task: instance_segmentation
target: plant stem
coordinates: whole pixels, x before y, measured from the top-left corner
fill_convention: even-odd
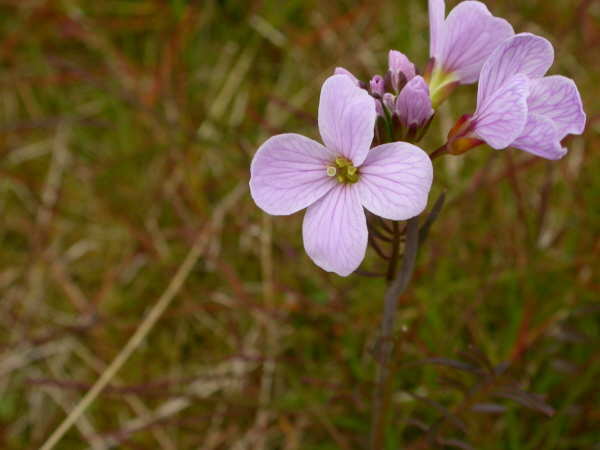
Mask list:
[[[447,144],[448,143],[446,143],[434,151],[430,154],[429,155],[430,160],[432,161],[436,159],[438,157],[444,154],[448,153]]]
[[[393,386],[391,380],[392,374],[390,360],[395,341],[393,335],[398,297],[404,292],[407,287],[414,269],[418,249],[419,233],[419,216],[407,220],[407,236],[403,259],[402,263],[394,279],[387,289],[384,298],[384,308],[382,320],[380,342],[382,342],[376,381],[376,387],[373,402],[373,417],[371,439],[371,450],[378,450],[382,448],[385,431],[386,421],[390,406],[389,400]]]

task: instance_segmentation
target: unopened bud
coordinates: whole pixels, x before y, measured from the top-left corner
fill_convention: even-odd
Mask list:
[[[405,55],[398,51],[390,50],[388,57],[388,62],[389,68],[394,74],[398,74],[400,72],[404,72],[408,82],[416,75],[415,66]]]
[[[374,97],[379,99],[382,98],[385,92],[385,83],[383,78],[379,75],[375,75],[370,82],[370,86],[371,94]]]
[[[394,96],[390,93],[385,93],[382,98],[382,102],[389,112],[390,116],[395,111],[396,107],[396,101]]]
[[[419,141],[426,132],[435,111],[431,108],[431,101],[427,84],[422,76],[416,76],[408,82],[398,96],[395,109],[398,115],[400,126],[394,122],[394,136],[398,135],[402,135],[401,140],[412,143]],[[398,126],[400,131],[396,132]]]

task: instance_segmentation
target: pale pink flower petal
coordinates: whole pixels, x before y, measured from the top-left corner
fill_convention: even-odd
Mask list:
[[[549,118],[534,114],[529,114],[527,122],[521,134],[511,145],[512,146],[544,158],[552,160],[557,160],[566,154],[567,150],[561,146],[556,124]]]
[[[360,80],[349,71],[346,69],[339,67],[337,67],[334,71],[334,75],[345,75],[349,77],[354,83],[357,87],[360,87]]]
[[[337,156],[332,152],[317,142],[298,134],[282,134],[270,138],[258,149],[252,161],[250,187],[252,196],[257,205],[266,212],[273,215],[285,215],[294,213],[310,205],[320,198],[339,183],[336,179],[327,175],[327,165],[332,163]]]
[[[347,276],[357,269],[364,258],[367,246],[368,236],[365,214],[358,196],[357,184],[339,183],[321,199],[308,207],[303,224],[303,236],[305,249],[310,258],[320,267],[327,271],[334,272],[342,276]]]
[[[527,33],[521,33],[505,41],[496,49],[485,63],[481,71],[480,81],[478,89],[478,104],[483,101],[511,77],[517,74],[523,74],[531,79],[542,78],[552,64],[554,57],[554,52],[551,44],[544,38]]]
[[[318,116],[319,129],[325,146],[339,155],[353,162],[354,166],[360,165],[364,160],[369,150],[374,134],[374,126],[376,118],[375,109],[375,100],[364,90],[356,87],[352,80],[346,75],[334,75],[326,80],[322,88]]]
[[[445,14],[445,4],[444,0],[429,0],[428,6],[430,29],[430,56],[440,55],[443,41]]]
[[[530,80],[530,94],[527,101],[529,112],[549,118],[555,123],[558,131],[558,140],[562,140],[567,134],[579,134],[583,133],[586,119],[586,115],[583,109],[581,97],[573,80],[559,75],[534,80]]]
[[[419,127],[423,126],[432,116],[434,112],[428,86],[422,76],[417,76],[409,81],[399,95],[396,102],[396,110],[400,118],[402,124],[407,127],[414,123]]]
[[[506,147],[521,134],[527,119],[527,105],[526,101],[529,90],[529,79],[524,75],[519,74],[514,76],[479,104],[474,115],[474,124],[475,134],[495,149],[501,149]]]
[[[412,144],[401,142],[396,142],[378,146],[370,151],[364,163],[359,169],[360,179],[356,185],[362,205],[371,212],[381,217],[393,220],[405,220],[420,214],[426,207],[428,195],[433,179],[433,170],[431,161],[425,152]]]
[[[494,17],[483,3],[476,1],[465,1],[458,4],[449,14],[445,21],[440,42],[440,34],[436,38],[436,53],[431,55],[436,58],[436,65],[441,64],[445,73],[456,72],[461,84],[467,84],[477,81],[483,64],[493,51],[504,41],[514,35],[513,28],[506,20]],[[433,5],[437,8],[435,14],[439,14],[439,5]]]
[[[388,57],[389,70],[396,74],[403,72],[406,77],[407,81],[409,81],[414,78],[416,74],[416,70],[414,64],[402,53],[398,51],[394,50],[390,50]]]

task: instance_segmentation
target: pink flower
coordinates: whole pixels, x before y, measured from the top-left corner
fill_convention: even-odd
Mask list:
[[[347,75],[335,75],[326,80],[321,91],[318,120],[320,133],[325,146],[298,134],[282,134],[268,139],[258,150],[252,162],[250,186],[251,194],[257,205],[267,213],[275,215],[288,215],[307,207],[303,225],[304,248],[316,264],[328,271],[347,276],[359,266],[366,252],[368,234],[363,207],[381,217],[393,220],[404,220],[420,214],[425,207],[433,176],[432,165],[427,154],[417,147],[407,143],[389,143],[369,150],[374,134],[375,114],[374,100],[365,90],[357,88],[353,80]]]
[[[560,159],[568,151],[559,143],[567,134],[579,134],[583,133],[586,117],[579,92],[573,80],[559,75],[543,77],[554,61],[554,54],[552,46],[546,39],[527,33],[521,33],[504,42],[490,57],[483,67],[478,92],[478,105],[486,102],[505,86],[513,77],[524,76],[529,80],[529,94],[526,99],[526,113],[525,120],[517,120],[523,123],[518,133],[514,133],[519,127],[514,125],[510,126],[512,132],[508,133],[503,129],[483,131],[480,123],[476,128],[476,133],[494,148],[503,148],[509,145],[551,160]]]
[[[567,134],[582,134],[586,118],[579,93],[573,81],[563,76],[544,77],[554,58],[552,46],[546,39],[527,33],[521,33],[507,40],[494,51],[482,68],[478,91],[477,110],[473,116],[463,117],[449,135],[450,153],[460,154],[484,141],[497,150],[512,146],[551,160],[559,159],[567,152],[560,142]]]
[[[465,1],[458,4],[445,19],[445,5],[444,0],[429,0],[430,38],[430,55],[433,59],[433,66],[428,77],[429,84],[435,106],[441,103],[449,93],[444,91],[451,90],[452,85],[473,83],[477,81],[483,64],[492,52],[504,41],[514,35],[513,28],[506,20],[494,17],[483,3],[476,1]]]

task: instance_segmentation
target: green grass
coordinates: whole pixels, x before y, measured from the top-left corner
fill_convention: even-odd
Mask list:
[[[357,276],[342,278],[318,269],[305,254],[301,238],[302,212],[288,217],[267,217],[256,207],[246,188],[232,206],[225,203],[238,184],[247,185],[252,154],[267,137],[289,131],[319,139],[315,122],[321,83],[340,65],[365,79],[386,69],[388,49],[402,50],[424,70],[429,53],[426,2],[289,1],[241,2],[136,0],[15,2],[0,1],[0,318],[0,448],[38,449],[115,358],[171,282],[199,234],[208,232],[208,243],[163,315],[118,373],[55,448],[349,449],[368,448],[375,363],[369,351],[378,336],[384,286],[381,280]],[[600,19],[595,2],[490,1],[490,11],[509,20],[518,32],[531,31],[552,41],[557,55],[551,73],[573,77],[581,92],[588,117],[586,133],[566,141],[570,151],[561,161],[549,163],[513,149],[497,152],[482,146],[463,156],[437,159],[430,205],[443,189],[449,190],[446,206],[420,251],[412,284],[399,303],[398,333],[403,342],[401,365],[436,356],[471,362],[460,354],[474,344],[495,364],[512,362],[503,381],[513,380],[525,390],[541,394],[556,411],[552,418],[511,401],[486,394],[480,401],[505,405],[504,414],[475,413],[461,407],[463,394],[444,383],[447,377],[472,387],[478,378],[455,369],[431,364],[403,367],[396,373],[394,401],[386,448],[432,448],[416,420],[429,427],[438,421],[440,437],[463,440],[476,449],[600,449],[600,278],[600,134]],[[438,147],[455,119],[473,110],[475,86],[459,88],[438,114],[422,147],[429,152]],[[406,391],[433,400],[459,415],[469,433],[464,433],[434,407],[409,396]],[[369,253],[362,267],[369,271],[378,265],[374,254]]]

